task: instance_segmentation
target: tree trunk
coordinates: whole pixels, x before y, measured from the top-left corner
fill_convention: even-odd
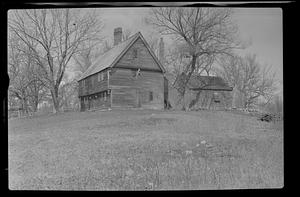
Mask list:
[[[189,105],[189,108],[192,108],[198,101],[200,97],[201,91],[202,90],[199,90],[196,95],[196,98],[191,101]]]
[[[38,98],[35,103],[35,113],[38,109],[38,105],[39,103]]]
[[[187,70],[188,74],[185,80],[184,79],[184,84],[182,85],[184,85],[183,89],[181,93],[181,95],[183,99],[183,105],[182,110],[186,111],[184,110],[186,110],[185,104],[185,100],[184,97],[185,99],[186,88],[191,76],[193,73],[194,72],[196,63],[197,57],[196,55],[192,55],[191,68],[189,72]]]
[[[32,105],[33,112],[37,112],[38,104],[38,96],[36,95],[35,94],[34,99]]]
[[[26,98],[24,98],[22,99],[22,103],[23,113],[24,111],[27,116],[28,113],[28,109],[27,102]]]
[[[58,88],[59,87],[55,86],[51,89],[51,94],[53,102],[53,113],[58,113],[59,111],[59,105],[58,92]]]
[[[182,110],[185,111],[186,110],[185,103],[185,86],[184,89],[180,94],[180,95],[182,99]]]

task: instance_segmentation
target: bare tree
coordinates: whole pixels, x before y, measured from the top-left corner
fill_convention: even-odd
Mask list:
[[[238,91],[242,92],[243,98],[244,107],[247,108],[254,104],[260,96],[267,100],[267,101],[271,99],[275,90],[275,73],[270,73],[270,67],[264,67],[262,70],[262,65],[260,65],[256,59],[256,55],[247,55],[244,57],[233,57],[227,58],[222,60],[221,65],[222,69],[219,73],[232,87],[236,87]]]
[[[42,73],[41,68],[34,64],[31,69],[29,67],[30,73],[27,75],[30,80],[27,91],[28,93],[28,101],[31,107],[33,112],[36,112],[38,108],[38,104],[44,99],[48,92],[48,90],[45,86],[42,80],[40,80],[39,75]]]
[[[211,65],[211,60],[213,60],[219,55],[231,55],[232,49],[236,48],[240,45],[236,41],[236,36],[237,28],[231,21],[232,9],[222,8],[166,8],[162,7],[152,9],[151,15],[146,21],[158,28],[161,34],[170,35],[178,42],[182,43],[186,48],[186,53],[190,58],[189,62],[182,73],[184,77],[180,78],[181,83],[177,88],[183,98],[187,87],[186,86],[192,74],[199,73],[207,67]],[[186,109],[184,105],[182,109]]]
[[[16,51],[17,47],[12,45],[12,44],[16,44],[11,42],[11,45],[9,45],[9,53],[8,68],[8,72],[10,79],[9,90],[8,88],[9,94],[9,100],[14,100],[12,99],[17,98],[19,100],[21,104],[21,108],[28,112],[27,104],[27,100],[28,96],[26,91],[28,84],[28,78],[26,75],[25,69],[26,67],[24,65],[25,61],[24,56]]]
[[[9,43],[8,47],[9,49],[8,53],[9,57],[8,62],[8,72],[10,79],[9,92],[10,100],[14,100],[16,97],[21,103],[22,108],[27,114],[29,109],[28,107],[30,106],[32,111],[36,111],[39,103],[43,97],[45,90],[43,82],[39,80],[37,76],[40,74],[40,70],[33,60],[32,56],[30,55],[31,51],[27,46],[18,39],[14,34],[9,34]]]
[[[101,24],[98,18],[93,11],[80,12],[79,9],[45,9],[41,10],[14,10],[9,13],[9,30],[15,33],[32,51],[31,55],[44,73],[38,77],[47,85],[51,93],[55,113],[59,111],[58,90],[70,59],[79,51],[79,45],[87,41],[97,44],[100,41],[99,36],[99,32],[101,29]]]
[[[73,70],[73,71],[78,72],[81,74],[85,72],[91,65],[93,61],[97,56],[98,48],[97,50],[96,46],[89,42],[88,42],[81,44],[79,52],[73,56],[73,58],[75,62],[75,66]]]
[[[166,54],[165,61],[166,61],[165,66],[166,69],[168,74],[170,74],[173,76],[171,81],[169,81],[170,85],[174,86],[176,84],[174,84],[176,77],[183,73],[186,67],[189,63],[189,59],[183,51],[181,46],[175,43],[169,48],[169,49]]]

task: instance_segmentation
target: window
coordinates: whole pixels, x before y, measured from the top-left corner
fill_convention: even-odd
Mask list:
[[[153,92],[151,90],[149,93],[149,101],[153,101]]]
[[[107,75],[108,72],[105,71],[103,74],[103,79],[106,80],[107,80],[108,76]]]
[[[137,49],[133,49],[133,58],[137,58],[138,53]]]
[[[101,79],[101,76],[100,75],[101,73],[98,73],[98,83]]]
[[[102,72],[98,73],[98,82],[104,80],[104,74],[105,73]]]

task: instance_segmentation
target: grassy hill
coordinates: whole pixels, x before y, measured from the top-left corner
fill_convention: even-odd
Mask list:
[[[104,112],[99,111],[91,112],[73,112],[29,118],[9,120],[8,125],[9,159],[9,189],[44,190],[50,189],[59,190],[145,190],[196,189],[268,188],[276,188],[283,187],[283,131],[282,122],[270,123],[259,121],[255,117],[231,112],[202,111],[196,112],[137,110],[116,110]]]

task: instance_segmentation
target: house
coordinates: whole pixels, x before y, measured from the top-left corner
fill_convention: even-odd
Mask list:
[[[187,107],[190,105],[192,101],[196,99],[198,93],[199,93],[198,97],[198,101],[192,107],[197,109],[201,108],[202,109],[224,109],[232,107],[232,89],[221,77],[217,76],[208,76],[192,75],[189,80],[187,84],[186,94],[184,101]],[[180,83],[181,83],[183,78],[187,76],[183,74],[177,78],[174,83],[176,87],[180,87]]]
[[[97,58],[95,62],[84,72],[78,81],[79,85],[79,94],[81,110],[84,111],[96,108],[137,108],[160,109],[164,108],[165,93],[165,86],[166,80],[164,76],[165,70],[164,68],[149,46],[141,33],[139,32],[130,37],[126,40],[122,41],[122,28],[116,28],[114,31],[114,47]]]

